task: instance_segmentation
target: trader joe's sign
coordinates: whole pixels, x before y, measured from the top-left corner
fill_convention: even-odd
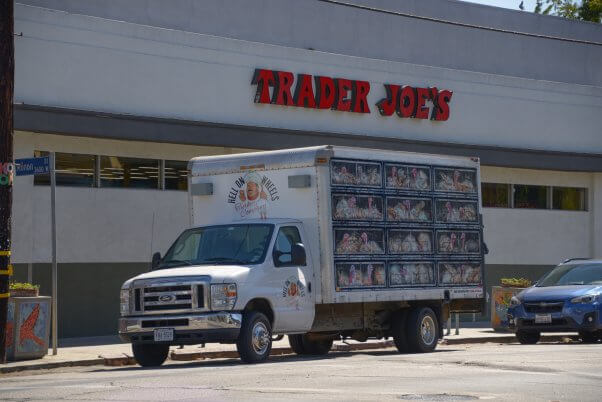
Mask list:
[[[256,85],[254,103],[321,109],[329,109],[338,111],[360,113],[371,113],[367,98],[371,89],[370,83],[365,81],[299,74],[295,77],[293,73],[266,69],[256,69],[252,81],[252,85]],[[384,97],[376,103],[377,110],[383,116],[390,116],[395,113],[402,118],[428,119],[436,121],[444,121],[449,119],[450,113],[449,103],[452,97],[452,91],[446,89],[440,90],[435,87],[417,87],[405,85],[389,84],[384,84]]]

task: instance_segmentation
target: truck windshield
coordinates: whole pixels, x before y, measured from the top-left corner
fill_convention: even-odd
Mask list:
[[[273,229],[273,225],[267,224],[241,224],[233,225],[213,226],[186,230],[174,243],[161,261],[160,268],[171,268],[181,266],[208,264],[259,264],[264,260]]]
[[[589,263],[585,264],[572,264],[560,265],[550,272],[540,280],[536,286],[538,287],[559,286],[582,285],[602,285],[602,264],[596,264]]]

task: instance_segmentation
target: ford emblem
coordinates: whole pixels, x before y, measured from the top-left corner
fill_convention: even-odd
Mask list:
[[[174,301],[177,298],[173,295],[167,294],[169,295],[162,295],[159,297],[159,301],[167,303],[170,302]]]

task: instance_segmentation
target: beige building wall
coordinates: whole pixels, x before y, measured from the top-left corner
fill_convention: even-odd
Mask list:
[[[602,227],[602,220],[594,221],[595,212],[602,208],[602,186],[594,187],[600,180],[593,180],[600,174],[537,170],[501,168],[482,166],[481,182],[497,183],[573,187],[587,188],[589,196],[587,211],[576,211],[500,208],[484,208],[484,237],[490,252],[486,257],[486,264],[517,265],[554,265],[569,257],[590,257],[600,252],[599,246],[595,246],[601,237]]]

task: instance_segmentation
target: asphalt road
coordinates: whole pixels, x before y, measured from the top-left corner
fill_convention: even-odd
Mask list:
[[[512,344],[485,344],[479,345],[440,346],[436,353],[417,355],[399,355],[394,349],[366,352],[338,353],[321,358],[299,358],[295,356],[272,357],[269,362],[257,365],[246,365],[234,360],[219,360],[171,363],[157,369],[144,369],[134,366],[120,368],[96,367],[70,368],[40,372],[0,376],[0,401],[27,400],[85,400],[130,401],[187,400],[371,400],[450,401],[480,400],[545,401],[567,400],[584,401],[600,401],[602,393],[602,344],[542,344],[525,346]]]

